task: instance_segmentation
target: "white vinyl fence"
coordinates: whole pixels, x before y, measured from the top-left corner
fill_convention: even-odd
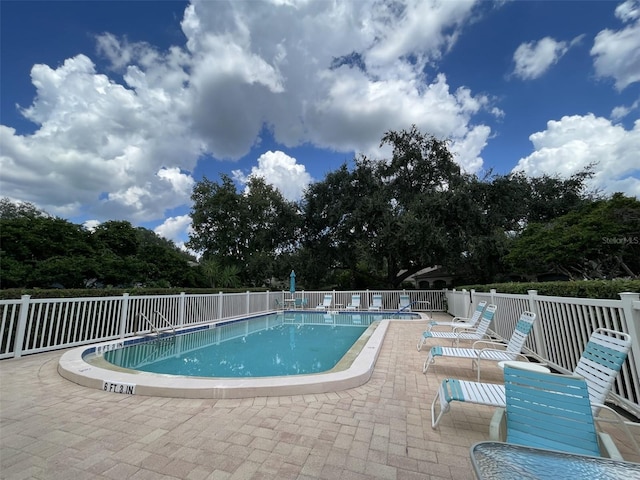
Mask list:
[[[382,295],[384,309],[391,311],[398,310],[400,294],[408,294],[414,310],[444,310],[444,291],[348,291],[298,291],[293,294],[286,292],[259,292],[141,296],[131,296],[125,293],[121,296],[49,299],[33,299],[27,295],[15,300],[0,300],[0,360],[30,354],[123,338],[140,334],[197,324],[219,321],[264,313],[286,305],[293,307],[294,302],[284,302],[295,298],[305,300],[305,308],[314,309],[316,305],[321,304],[325,294],[332,294],[332,308],[340,309],[351,303],[353,294],[360,294],[362,310],[367,310],[373,294]]]
[[[533,329],[525,345],[525,352],[559,371],[567,373],[573,371],[592,332],[601,327],[628,333],[632,339],[632,347],[628,357],[617,379],[613,389],[615,403],[640,417],[640,293],[620,293],[620,300],[590,299],[543,296],[532,290],[526,295],[502,294],[493,290],[489,293],[484,293],[452,290],[446,292],[448,311],[451,315],[467,317],[472,309],[481,301],[496,304],[497,308],[491,330],[500,338],[509,339],[521,312],[527,310],[538,314]]]

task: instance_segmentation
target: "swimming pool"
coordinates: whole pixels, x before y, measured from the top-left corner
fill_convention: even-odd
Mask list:
[[[104,360],[119,367],[163,374],[208,377],[266,377],[317,373],[332,369],[362,334],[381,315],[357,314],[325,314],[296,312],[274,314],[212,328],[202,329],[182,335],[171,336],[149,342],[133,344],[124,348],[104,352]]]
[[[104,343],[90,347],[81,347],[62,354],[57,370],[64,377],[78,384],[114,393],[193,398],[240,398],[258,396],[307,394],[342,390],[364,384],[370,377],[389,323],[398,319],[388,319],[389,313],[286,312],[279,316],[260,316],[186,328],[174,338],[166,337],[153,347],[149,347],[149,339],[141,337]],[[141,371],[142,364],[151,364],[155,358],[169,357],[171,352],[198,351],[197,344],[204,338],[207,343],[221,344],[233,338],[242,342],[255,335],[258,340],[261,332],[274,328],[280,324],[288,336],[287,355],[298,348],[296,333],[309,325],[318,331],[351,330],[358,333],[354,343],[334,366],[336,359],[316,361],[315,371],[273,376],[259,376],[213,377],[180,375]],[[131,356],[138,369],[125,368],[108,362],[119,356]],[[123,353],[134,344],[147,345],[134,356]],[[279,355],[271,355],[270,362],[291,363],[280,350]],[[327,339],[311,336],[313,343],[327,345]],[[419,314],[402,315],[403,320],[421,318]],[[249,357],[256,356],[256,350],[249,348],[243,353]],[[207,335],[190,337],[184,333],[207,332]],[[234,347],[240,350],[243,343]],[[243,363],[235,361],[236,367]]]

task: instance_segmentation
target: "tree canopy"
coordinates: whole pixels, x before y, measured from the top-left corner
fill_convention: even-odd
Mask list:
[[[410,276],[427,267],[441,265],[465,283],[493,282],[519,275],[545,273],[551,268],[564,273],[557,265],[539,264],[534,272],[516,263],[514,254],[506,259],[516,240],[540,223],[544,224],[603,200],[585,188],[585,182],[592,174],[592,166],[566,179],[547,175],[531,178],[521,173],[495,175],[490,172],[483,179],[461,171],[448,147],[448,142],[412,129],[386,132],[380,145],[390,147],[392,154],[388,160],[374,160],[361,156],[331,172],[323,180],[310,184],[298,204],[287,202],[261,178],[251,178],[246,192],[238,192],[232,180],[223,174],[220,184],[203,179],[194,187],[192,216],[195,230],[188,245],[222,265],[235,265],[244,284],[268,284],[269,277],[286,279],[291,269],[295,269],[299,282],[307,288],[329,288],[398,287]]]
[[[69,288],[95,285],[203,286],[213,288],[244,286],[286,288],[291,269],[296,271],[299,288],[398,288],[410,276],[428,267],[441,266],[453,275],[457,284],[483,284],[552,273],[583,279],[639,277],[640,209],[637,199],[618,194],[608,198],[584,188],[593,171],[593,165],[568,178],[545,175],[531,178],[519,172],[500,175],[489,172],[483,178],[461,171],[445,140],[412,129],[386,132],[380,143],[391,151],[391,157],[380,161],[360,156],[328,173],[323,179],[310,184],[298,202],[287,201],[280,192],[262,178],[251,177],[242,192],[228,175],[221,175],[218,183],[205,178],[195,184],[192,194],[192,230],[187,246],[200,255],[199,266],[192,268],[194,258],[148,229],[133,227],[129,222],[114,220],[102,223],[92,231],[40,211],[31,204],[15,204],[4,198],[0,202],[0,280],[2,288],[62,285]]]
[[[150,230],[134,227],[127,221],[110,221],[102,223],[92,231],[63,219],[51,216],[29,204],[15,204],[4,198],[0,203],[0,284],[2,288],[49,288],[53,287],[82,288],[96,286],[193,286],[204,285],[203,281],[188,263],[194,258],[180,250],[171,242],[163,239]]]

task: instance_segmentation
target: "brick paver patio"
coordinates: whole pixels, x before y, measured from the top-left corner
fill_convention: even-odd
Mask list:
[[[360,387],[336,393],[244,399],[201,400],[118,395],[81,387],[60,377],[55,368],[62,352],[53,352],[0,362],[0,478],[5,479],[202,479],[219,480],[262,479],[398,479],[473,479],[468,447],[478,441],[487,440],[492,408],[465,404],[457,404],[436,431],[431,428],[430,404],[440,380],[450,376],[473,379],[468,362],[441,362],[430,369],[427,379],[420,371],[426,352],[416,352],[415,344],[425,322],[394,322],[389,329],[371,381]],[[627,460],[640,461],[628,448],[622,435],[613,429],[618,447]],[[487,367],[482,380],[499,381],[502,375],[498,368]]]

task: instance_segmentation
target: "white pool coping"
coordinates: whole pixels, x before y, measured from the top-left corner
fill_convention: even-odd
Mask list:
[[[342,361],[330,371],[316,374],[273,377],[247,378],[216,378],[194,377],[160,374],[117,368],[106,368],[86,361],[83,357],[87,351],[97,346],[114,345],[113,341],[88,347],[81,347],[65,352],[59,360],[58,371],[61,376],[77,384],[96,389],[110,391],[118,390],[120,385],[124,385],[136,395],[183,398],[206,398],[221,399],[266,396],[299,395],[334,392],[356,387],[364,384],[370,379],[390,322],[399,320],[385,319],[371,325],[368,329],[373,329],[368,339],[349,366],[341,367]]]

